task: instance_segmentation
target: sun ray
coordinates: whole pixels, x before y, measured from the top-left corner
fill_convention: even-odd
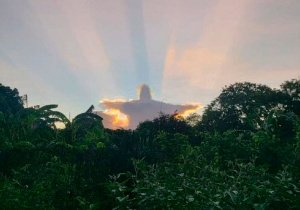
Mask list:
[[[212,8],[202,24],[199,21],[199,27],[203,28],[203,32],[200,39],[192,45],[182,46],[176,42],[176,34],[173,35],[166,54],[163,74],[162,87],[162,93],[164,98],[176,98],[175,94],[180,90],[184,95],[186,100],[190,100],[195,93],[189,90],[212,89],[216,88],[216,85],[220,85],[223,76],[223,72],[230,59],[230,50],[234,44],[234,42],[238,37],[239,33],[238,28],[242,22],[246,9],[249,8],[250,1],[238,1],[234,4],[228,4],[227,1],[221,0]]]

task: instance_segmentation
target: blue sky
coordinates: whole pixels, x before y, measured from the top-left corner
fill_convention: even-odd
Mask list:
[[[136,98],[136,87],[144,82],[151,87],[155,99],[167,102],[180,103],[198,102],[205,105],[218,95],[224,86],[234,82],[245,81],[264,83],[276,88],[285,80],[300,77],[300,0],[152,0],[148,1],[132,0],[0,0],[0,83],[18,88],[21,94],[29,94],[29,105],[54,103],[60,105],[60,110],[73,116],[86,110],[91,104],[98,105],[100,100],[111,98]]]

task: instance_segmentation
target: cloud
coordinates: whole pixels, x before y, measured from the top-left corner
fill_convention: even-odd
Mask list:
[[[120,110],[116,109],[107,109],[104,111],[96,111],[95,113],[102,117],[103,119],[103,121],[104,127],[112,129],[125,128],[127,128],[129,125],[129,120],[128,116],[121,112]]]
[[[119,127],[132,129],[136,128],[139,123],[147,120],[151,120],[159,116],[159,113],[172,114],[177,113],[185,117],[192,113],[197,111],[201,107],[199,103],[188,104],[184,105],[177,105],[166,103],[159,101],[153,100],[151,94],[150,89],[147,85],[142,85],[139,90],[139,100],[122,100],[118,99],[114,100],[101,100],[100,105],[104,107],[105,111],[97,111],[96,113],[103,117],[104,126],[113,129],[119,128]]]

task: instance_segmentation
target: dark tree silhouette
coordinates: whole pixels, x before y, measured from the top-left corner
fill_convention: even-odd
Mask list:
[[[0,83],[0,112],[1,112],[7,115],[12,114],[14,114],[22,109],[23,109],[23,103],[21,98],[17,89],[13,89],[9,88],[11,87],[5,86]]]
[[[287,108],[298,115],[300,115],[300,79],[293,79],[283,83],[281,86],[281,90],[283,93],[285,97],[285,101],[284,102]]]
[[[280,96],[278,91],[272,89],[264,85],[255,84],[253,83],[245,82],[243,83],[236,83],[224,88],[221,93],[212,103],[208,105],[203,114],[202,120],[199,126],[206,130],[212,130],[225,131],[230,129],[251,130],[256,130],[260,128],[263,124],[266,118],[272,109],[276,108],[281,100]]]

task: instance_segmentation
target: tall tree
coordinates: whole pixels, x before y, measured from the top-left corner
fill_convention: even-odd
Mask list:
[[[281,86],[281,90],[285,97],[285,104],[288,110],[292,111],[298,115],[300,115],[300,79],[293,79],[283,83]]]
[[[265,85],[256,84],[247,82],[242,83],[236,83],[224,88],[219,96],[210,104],[209,104],[204,112],[200,126],[201,127],[206,130],[212,130],[225,131],[231,129],[238,129],[255,130],[261,127],[266,118],[270,111],[274,108],[279,104],[280,98],[278,92],[272,89]]]
[[[23,103],[21,98],[17,89],[11,89],[10,87],[6,86],[5,86],[0,83],[0,112],[1,112],[7,115],[8,114],[14,114],[22,109],[23,109]]]

